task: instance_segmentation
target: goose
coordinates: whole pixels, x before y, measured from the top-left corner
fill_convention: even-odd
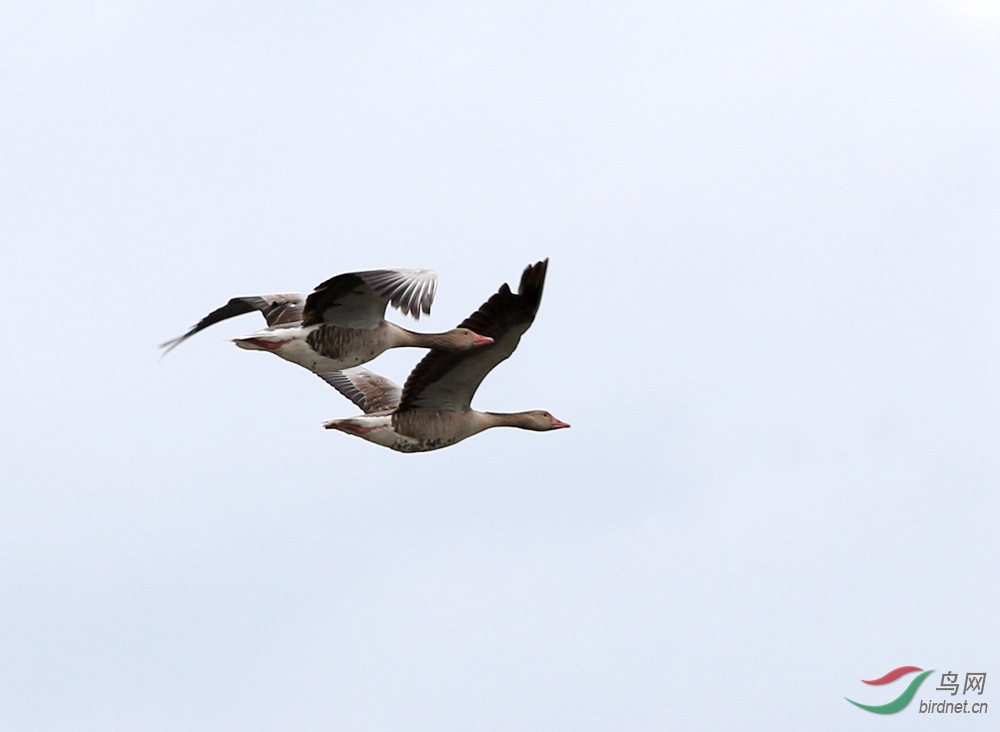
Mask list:
[[[423,452],[447,447],[489,428],[506,425],[540,432],[571,427],[542,409],[516,413],[481,412],[470,408],[473,395],[488,373],[513,353],[522,335],[531,325],[539,307],[548,263],[547,259],[527,267],[523,272],[517,295],[506,284],[459,326],[491,337],[494,343],[472,350],[447,352],[433,349],[412,371],[402,389],[390,380],[361,366],[319,375],[362,410],[364,415],[327,421],[324,428],[339,430],[400,452]]]
[[[408,346],[448,350],[463,350],[491,344],[493,340],[463,327],[441,333],[429,334],[410,331],[383,319],[389,304],[415,319],[430,312],[437,286],[437,274],[431,269],[394,269],[365,271],[341,274],[322,282],[308,297],[294,294],[237,297],[207,315],[184,334],[160,345],[165,354],[196,333],[218,322],[256,310],[264,315],[268,328],[231,340],[243,349],[268,351],[317,373],[329,372],[357,366],[373,359],[389,348]]]

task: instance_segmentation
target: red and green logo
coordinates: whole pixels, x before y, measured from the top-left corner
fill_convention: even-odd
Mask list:
[[[926,671],[914,666],[904,666],[895,669],[874,680],[861,680],[866,684],[879,686],[891,683],[905,675],[916,672],[922,672],[911,680],[906,689],[895,699],[883,705],[866,705],[847,699],[851,703],[864,710],[878,714],[894,714],[905,708],[910,702],[920,686],[927,676],[933,673],[933,669]]]

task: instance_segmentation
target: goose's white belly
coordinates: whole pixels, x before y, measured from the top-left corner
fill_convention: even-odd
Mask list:
[[[310,334],[320,326],[266,329],[241,338],[233,339],[237,346],[245,349],[269,351],[284,359],[301,366],[315,373],[324,373],[346,369],[368,362],[383,352],[389,345],[379,331],[358,331],[358,336],[348,339],[354,342],[344,343],[339,349],[340,353],[335,358],[321,354],[312,347],[307,340]]]
[[[322,355],[313,350],[303,338],[294,338],[274,352],[279,356],[289,361],[302,366],[316,373],[324,373],[346,369],[366,363],[371,357],[364,353],[347,354],[344,358],[333,359]]]

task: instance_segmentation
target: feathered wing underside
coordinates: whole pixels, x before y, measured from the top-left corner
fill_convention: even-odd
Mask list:
[[[203,318],[183,335],[160,344],[160,348],[166,348],[164,355],[188,338],[210,326],[230,318],[255,311],[261,312],[270,327],[299,323],[302,318],[304,299],[300,294],[276,294],[274,295],[238,297],[232,299],[225,305],[213,311]]]
[[[325,381],[351,401],[366,414],[389,413],[398,406],[402,391],[400,387],[390,380],[363,367],[354,367],[346,370],[317,374]]]
[[[436,271],[428,269],[398,269],[394,270],[376,270],[357,273],[366,283],[382,296],[388,298],[390,304],[404,314],[419,320],[421,314],[430,314],[438,283]]]
[[[394,269],[365,271],[338,275],[320,284],[306,300],[303,321],[305,326],[325,323],[343,327],[372,329],[378,327],[382,321],[388,304],[417,319],[423,314],[429,314],[437,288],[437,274],[431,269]]]
[[[548,260],[526,267],[523,273],[517,295],[506,284],[474,313],[458,326],[495,339],[492,344],[464,351],[449,352],[433,350],[418,363],[405,383],[398,412],[421,409],[452,411],[463,411],[470,408],[473,395],[482,381],[490,371],[513,353],[521,337],[533,322],[541,300]]]

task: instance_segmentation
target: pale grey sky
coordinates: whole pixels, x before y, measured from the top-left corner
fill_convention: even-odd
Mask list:
[[[3,471],[0,523],[0,730],[872,730],[923,725],[914,705],[890,719],[860,711],[843,700],[884,703],[909,681],[876,689],[859,683],[901,665],[990,674],[984,698],[999,709],[1000,521],[1000,3],[912,3],[395,3],[25,3],[0,9],[0,272],[9,320],[0,376]],[[427,331],[452,327],[531,261],[552,258],[541,312],[513,358],[489,375],[474,405],[496,411],[545,408],[574,427],[548,434],[497,429],[435,454],[400,455],[320,426],[357,410],[307,371],[224,341],[259,327],[251,316],[211,328],[159,361],[156,347],[232,296],[306,290],[338,272],[377,267],[435,267],[442,280]],[[401,382],[420,353],[398,350],[369,365]],[[935,718],[934,729],[985,729],[991,717]],[[943,698],[933,674],[916,698]]]

